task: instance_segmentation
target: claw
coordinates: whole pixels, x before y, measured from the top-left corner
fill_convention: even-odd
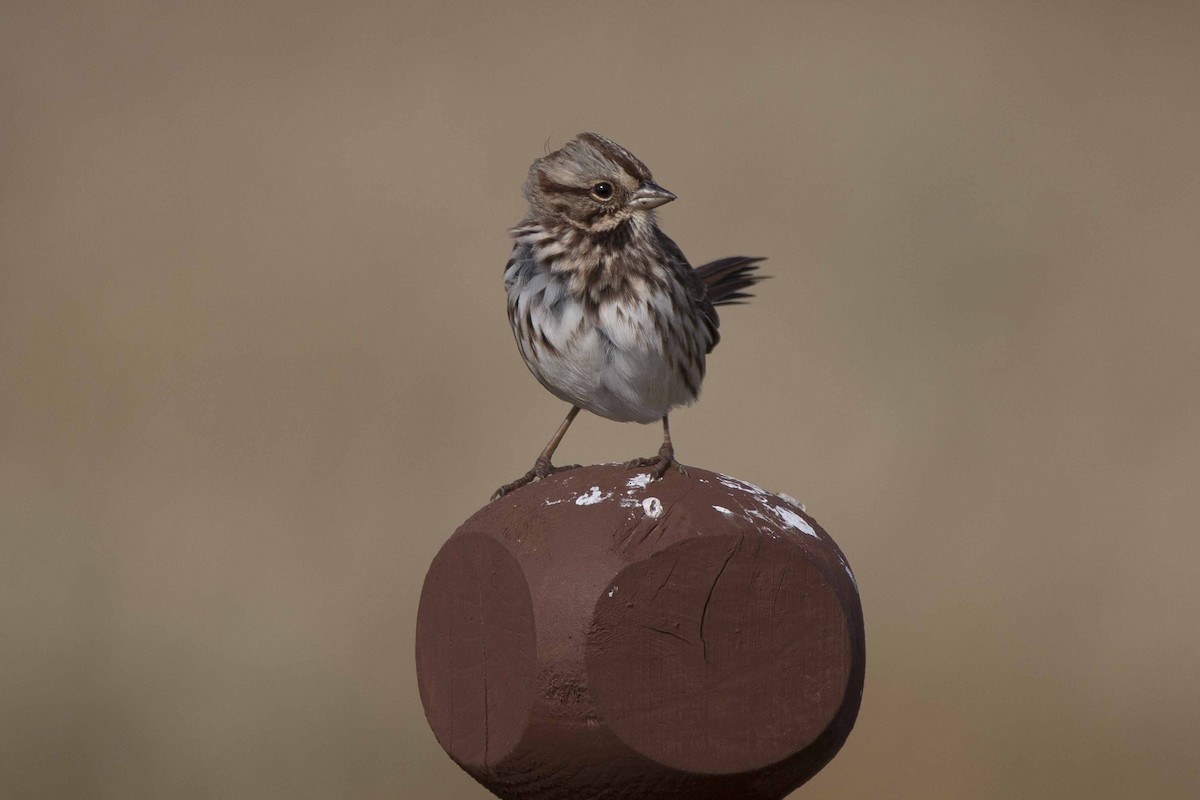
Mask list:
[[[531,470],[524,475],[496,490],[491,497],[492,502],[538,479],[543,479],[555,474],[574,469],[578,469],[581,465],[554,466],[550,462],[539,459]]]
[[[638,458],[626,463],[627,468],[634,468],[651,467],[651,480],[660,480],[672,466],[685,476],[689,474],[684,466],[675,459],[673,449],[664,446],[656,457]]]

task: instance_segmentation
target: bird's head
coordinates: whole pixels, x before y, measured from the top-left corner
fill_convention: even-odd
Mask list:
[[[627,220],[651,220],[651,210],[675,199],[676,195],[655,183],[648,168],[629,151],[612,141],[595,133],[582,133],[563,147],[533,163],[523,189],[534,216],[542,221],[564,221],[579,229],[594,233],[611,231]]]

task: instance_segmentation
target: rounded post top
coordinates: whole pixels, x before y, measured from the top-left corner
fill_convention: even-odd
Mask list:
[[[624,788],[612,797],[697,797],[780,798],[813,775],[840,749],[858,713],[865,656],[861,608],[853,575],[839,548],[797,501],[730,477],[695,468],[652,482],[647,471],[602,464],[561,473],[488,504],[463,524],[435,558],[425,581],[418,620],[417,659],[422,700],[436,737],[453,759],[492,791],[505,798],[568,798]]]

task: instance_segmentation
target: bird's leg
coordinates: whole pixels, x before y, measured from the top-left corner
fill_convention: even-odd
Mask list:
[[[662,417],[664,437],[657,457],[641,458],[635,459],[626,465],[632,468],[652,466],[651,477],[654,481],[661,478],[672,465],[682,474],[687,475],[687,471],[675,458],[669,430],[668,416]]]
[[[556,467],[552,465],[551,460],[556,449],[574,419],[580,411],[580,407],[574,405],[553,436],[537,459],[532,469],[524,475],[514,481],[499,488],[492,496],[493,501],[537,479],[541,479],[557,473],[580,467],[575,465]]]

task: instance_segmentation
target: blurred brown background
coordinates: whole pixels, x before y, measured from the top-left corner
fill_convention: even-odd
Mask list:
[[[843,753],[797,796],[809,798],[1194,798],[1200,791],[1195,749],[1200,730],[1200,524],[1200,13],[1194,3],[591,4],[233,3],[4,3],[0,41],[0,795],[19,798],[485,798],[436,746],[417,700],[412,648],[419,583],[438,546],[497,486],[525,471],[566,410],[527,375],[508,332],[500,279],[528,163],[582,130],[597,130],[632,148],[680,198],[660,219],[695,262],[736,253],[767,254],[773,279],[752,306],[729,310],[701,404],[672,418],[680,458],[801,497],[847,552],[862,586],[870,654],[863,714]],[[621,460],[656,450],[657,430],[582,417],[560,451],[563,462]]]

